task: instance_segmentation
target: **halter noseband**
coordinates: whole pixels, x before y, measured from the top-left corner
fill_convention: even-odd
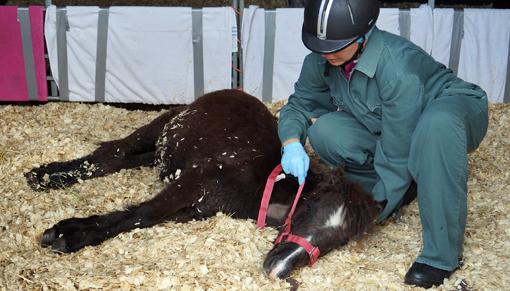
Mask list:
[[[310,258],[309,267],[312,267],[317,260],[320,254],[320,250],[316,247],[314,247],[305,239],[301,237],[294,235],[290,234],[291,228],[291,220],[302,191],[304,186],[304,181],[300,186],[296,195],[293,205],[285,222],[283,227],[285,228],[284,230],[276,240],[274,244],[273,248],[281,242],[282,242],[285,237],[286,241],[296,243],[303,247],[308,254]],[[271,195],[276,178],[283,168],[280,163],[272,172],[268,178],[264,192],[259,212],[257,223],[257,228],[264,228],[265,224],[265,221]]]

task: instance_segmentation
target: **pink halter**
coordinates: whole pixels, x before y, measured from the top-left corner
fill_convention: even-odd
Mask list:
[[[275,242],[274,247],[282,241],[286,237],[287,242],[293,242],[298,244],[303,247],[310,257],[310,261],[309,266],[310,268],[316,262],[320,254],[320,250],[318,248],[314,247],[305,239],[301,237],[290,234],[291,228],[291,219],[294,212],[302,191],[305,183],[303,182],[300,186],[298,190],[297,194],[290,212],[284,224],[284,231],[280,235]],[[268,178],[264,192],[259,212],[257,223],[257,228],[264,228],[269,202],[275,181],[276,178],[283,169],[280,163],[272,172]]]

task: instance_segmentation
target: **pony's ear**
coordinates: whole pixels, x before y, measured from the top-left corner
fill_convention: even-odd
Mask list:
[[[385,208],[387,204],[388,201],[386,199],[382,201],[376,201],[376,205],[377,211],[378,214],[382,212]]]

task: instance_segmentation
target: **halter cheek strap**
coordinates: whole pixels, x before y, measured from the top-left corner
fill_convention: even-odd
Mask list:
[[[305,239],[299,236],[294,235],[290,234],[290,219],[288,225],[286,222],[285,226],[286,228],[284,232],[282,232],[275,242],[273,248],[277,246],[285,237],[287,242],[292,242],[297,244],[304,248],[307,253],[308,253],[309,257],[309,267],[312,267],[313,265],[317,260],[320,255],[320,250],[312,245]]]
[[[276,240],[273,248],[281,242],[285,237],[287,242],[291,242],[296,243],[303,247],[309,255],[310,259],[309,267],[312,267],[317,260],[320,254],[320,250],[318,248],[314,247],[305,239],[301,237],[294,235],[290,234],[291,228],[291,220],[305,183],[303,182],[300,186],[298,190],[297,194],[292,207],[286,220],[283,226],[285,229]],[[272,172],[269,177],[267,181],[262,200],[260,208],[259,213],[257,224],[257,228],[264,228],[265,224],[265,220],[269,203],[270,198],[273,188],[275,180],[278,175],[283,169],[280,163]]]

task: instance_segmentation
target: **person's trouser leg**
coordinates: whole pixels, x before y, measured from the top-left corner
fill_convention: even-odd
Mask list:
[[[409,169],[418,186],[418,202],[422,228],[423,249],[416,262],[426,264],[433,267],[449,271],[457,268],[461,257],[467,213],[467,191],[468,167],[467,154],[476,149],[485,135],[488,123],[487,104],[487,99],[460,96],[440,98],[432,102],[424,111],[420,119],[412,139],[409,161]]]
[[[370,192],[375,184],[376,180],[376,175],[373,164],[373,159],[376,144],[379,134],[373,134],[353,116],[343,111],[336,111],[322,116],[316,120],[314,124],[309,128],[308,133],[309,140],[312,147],[323,161],[330,166],[337,167],[345,161],[345,172],[348,180],[362,184],[366,193]]]

